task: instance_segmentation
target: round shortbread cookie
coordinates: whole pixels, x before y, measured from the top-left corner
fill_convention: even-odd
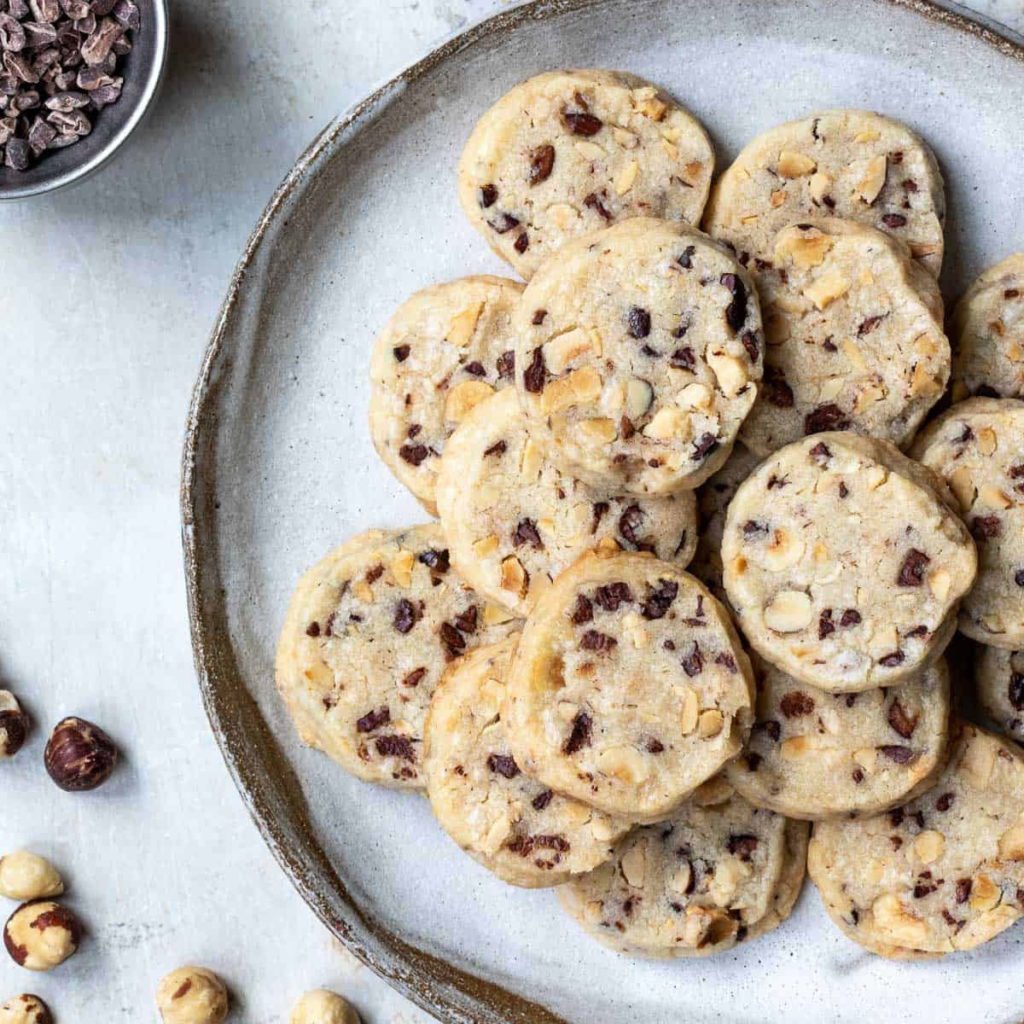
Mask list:
[[[449,439],[438,478],[437,502],[454,566],[478,592],[524,616],[556,575],[598,544],[648,552],[685,568],[697,544],[696,499],[691,491],[660,497],[622,495],[594,489],[565,474],[545,458],[541,445],[527,435],[525,418],[514,390],[505,390],[477,406]]]
[[[591,937],[619,952],[646,957],[691,957],[715,954],[771,930],[789,916],[804,878],[808,826],[749,804],[718,777],[703,786],[665,821],[637,829],[619,843],[612,860],[559,890],[562,907]]]
[[[448,662],[479,645],[493,643],[507,636],[513,625],[508,612],[485,603],[451,570],[443,533],[438,523],[396,531],[373,530],[353,538],[320,561],[303,576],[294,592],[277,647],[276,683],[304,742],[325,752],[349,772],[364,780],[402,788],[423,788],[421,748],[424,721],[432,693]]]
[[[469,855],[508,883],[531,888],[558,885],[609,860],[616,842],[630,829],[630,822],[609,817],[580,802],[557,795],[522,772],[511,754],[500,712],[510,659],[517,640],[514,636],[498,644],[477,649],[453,663],[434,692],[424,731],[423,766],[431,806],[441,826]]]
[[[732,244],[743,260],[771,262],[774,236],[785,226],[818,215],[834,215],[874,227],[899,239],[935,278],[941,269],[944,245],[945,192],[939,165],[927,143],[905,125],[879,114],[858,110],[830,110],[774,127],[751,141],[717,182],[704,217],[705,229],[713,236]]]
[[[906,249],[885,234],[851,221],[823,218],[784,228],[774,240],[772,264],[757,276],[763,309],[766,338],[764,377],[757,402],[742,426],[741,437],[748,448],[763,456],[808,434],[829,430],[849,430],[890,441],[898,446],[908,442],[931,407],[941,397],[950,373],[950,347],[942,328],[943,304],[935,279],[912,262]]]
[[[982,709],[1005,734],[1020,743],[1024,743],[1024,651],[1012,651],[988,646],[980,648],[976,654],[974,665],[975,694]]]
[[[554,581],[528,617],[512,667],[503,717],[517,764],[549,787],[610,813],[646,823],[663,818],[741,749],[752,718],[753,680],[749,663],[725,610],[693,576],[648,555],[598,552],[588,554]]]
[[[739,793],[752,803],[798,819],[814,820],[842,815],[873,814],[905,802],[916,789],[929,786],[946,753],[950,699],[949,673],[942,659],[894,689],[876,688],[856,693],[829,693],[802,683],[765,663],[753,662],[757,681],[756,721],[744,752],[726,767],[726,776]]]
[[[953,335],[955,347],[952,381],[954,402],[974,395],[1024,399],[1024,253],[1017,253],[985,271],[972,283],[957,305],[953,318]]]
[[[514,316],[517,387],[536,440],[551,447],[551,455],[564,469],[593,486],[634,493],[663,494],[696,487],[725,462],[742,421],[754,403],[762,370],[763,344],[759,306],[750,276],[721,247],[693,229],[664,221],[636,218],[568,244],[533,277]]]
[[[808,868],[831,918],[846,935],[878,954],[900,958],[948,953],[973,948],[991,939],[1018,920],[1024,911],[1024,756],[1017,747],[970,724],[958,725],[949,763],[931,790],[900,808],[864,819],[815,823],[809,848]]]
[[[370,431],[375,448],[386,465],[431,514],[436,514],[435,493],[438,459],[451,432],[475,404],[514,381],[513,311],[524,288],[519,283],[498,277],[473,276],[418,291],[399,308],[376,340],[371,357]]]
[[[885,442],[849,433],[821,433],[788,446],[766,459],[740,487],[728,509],[722,549],[725,588],[746,637],[766,660],[796,678],[830,692],[856,691],[903,682],[939,656],[954,632],[957,601],[971,588],[976,572],[976,550],[966,529],[952,509],[953,501],[941,479]]]
[[[728,599],[723,586],[721,550],[727,509],[739,486],[762,460],[738,441],[725,465],[700,487],[698,495],[699,540],[690,571],[707,586],[718,599],[728,604]]]
[[[1024,647],[1024,400],[976,398],[954,405],[924,430],[913,447],[914,456],[948,482],[963,516],[977,543],[979,568],[976,582],[961,604],[958,629],[981,643],[1013,650]]]
[[[697,120],[662,90],[630,74],[597,70],[568,70],[543,73],[515,87],[481,117],[463,151],[458,168],[459,199],[467,216],[495,252],[528,280],[541,264],[569,240],[637,215],[699,224],[714,171],[714,154],[708,135]]]

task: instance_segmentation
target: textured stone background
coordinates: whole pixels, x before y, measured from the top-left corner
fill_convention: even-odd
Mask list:
[[[502,0],[303,0],[269,3],[228,0],[173,0],[173,58],[157,112],[116,165],[75,191],[0,209],[3,273],[0,308],[0,680],[22,694],[38,723],[51,723],[67,712],[96,718],[122,742],[128,762],[106,789],[83,799],[57,793],[39,768],[43,738],[38,729],[25,753],[0,771],[0,850],[26,845],[52,856],[71,880],[70,899],[92,934],[80,955],[51,977],[29,976],[0,958],[0,999],[29,988],[50,999],[63,1023],[124,1024],[155,1019],[151,997],[158,977],[183,961],[205,962],[230,978],[240,1010],[232,1019],[260,1024],[284,1020],[292,1001],[304,988],[331,984],[355,999],[367,1024],[411,1024],[428,1021],[332,941],[272,861],[228,778],[200,706],[189,647],[181,565],[177,496],[181,437],[188,400],[203,348],[236,259],[267,198],[313,135],[333,115],[449,34],[503,6]],[[1024,32],[1024,0],[976,0],[972,6]]]

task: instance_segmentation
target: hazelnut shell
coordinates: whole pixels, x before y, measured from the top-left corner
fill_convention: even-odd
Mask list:
[[[68,717],[59,722],[53,731],[47,744],[44,757],[46,770],[56,785],[67,792],[79,792],[93,790],[106,783],[118,762],[118,750],[104,730],[89,721],[76,717]]]

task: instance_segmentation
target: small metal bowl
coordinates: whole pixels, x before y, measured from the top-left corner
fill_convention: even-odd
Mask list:
[[[123,60],[124,87],[119,100],[99,111],[92,132],[78,143],[65,149],[48,152],[26,171],[20,172],[0,166],[0,201],[23,199],[47,193],[84,180],[108,162],[145,118],[158,91],[166,63],[168,44],[168,0],[136,0],[142,16],[141,29],[133,34],[133,49]]]

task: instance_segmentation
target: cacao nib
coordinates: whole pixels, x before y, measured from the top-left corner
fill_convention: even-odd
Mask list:
[[[693,445],[693,454],[692,458],[695,460],[702,460],[711,454],[719,447],[719,443],[715,435],[709,432],[705,432]]]
[[[778,408],[792,408],[795,403],[795,395],[780,371],[773,370],[771,374],[766,376],[762,383],[763,394],[766,401]]]
[[[742,527],[743,536],[748,539],[762,533],[767,534],[768,530],[767,524],[752,520],[747,520]]]
[[[308,637],[315,638],[320,636],[321,632],[321,628],[319,622],[314,621],[308,625],[305,632]]]
[[[418,557],[418,561],[428,567],[432,572],[442,575],[448,572],[450,568],[450,559],[448,549],[430,549],[421,553]]]
[[[365,580],[367,584],[372,584],[378,580],[384,573],[384,565],[378,564],[367,571],[365,575]]]
[[[857,333],[858,337],[862,337],[872,332],[885,318],[886,314],[871,316],[862,321],[858,327]]]
[[[618,525],[619,532],[626,541],[635,546],[641,542],[637,534],[637,530],[641,527],[646,517],[642,509],[638,505],[634,504],[627,507],[619,518]]]
[[[952,792],[948,792],[941,795],[936,801],[936,809],[941,812],[948,811],[954,802],[956,796]]]
[[[642,617],[647,620],[656,620],[664,617],[674,602],[678,594],[678,583],[671,580],[659,579],[657,587],[648,586],[648,592],[641,610]]]
[[[498,189],[492,184],[485,184],[479,190],[479,198],[478,196],[479,205],[483,208],[489,208],[495,203],[498,197]]]
[[[608,512],[610,507],[608,502],[601,501],[593,504],[592,513],[591,534],[595,534],[604,517]]]
[[[603,122],[591,113],[579,111],[563,110],[562,119],[567,129],[574,134],[585,137],[591,137],[599,133],[603,126]]]
[[[512,779],[519,775],[520,771],[513,757],[509,755],[493,754],[488,755],[487,762],[488,770],[507,779]]]
[[[593,610],[591,601],[581,594],[577,596],[572,616],[572,622],[577,625],[583,624],[592,621],[593,617]]]
[[[467,635],[471,635],[476,632],[478,621],[478,611],[477,606],[472,605],[461,613],[456,616],[454,622],[459,631]]]
[[[399,448],[399,455],[403,460],[412,465],[417,467],[431,454],[429,448],[421,444],[414,445],[404,444]]]
[[[846,609],[843,613],[840,620],[841,627],[846,628],[861,623],[862,617],[860,613],[855,609]]]
[[[647,751],[652,754],[657,754],[664,751],[664,745],[657,739],[652,737],[647,739],[645,746]]]
[[[547,144],[535,148],[530,155],[529,185],[533,186],[545,181],[552,172],[555,161],[556,151],[552,145]]]
[[[540,811],[544,810],[550,803],[554,795],[551,790],[545,790],[531,800],[531,805],[535,810]]]
[[[403,598],[397,603],[393,618],[393,626],[401,634],[408,634],[415,626],[419,618],[419,613],[416,607],[407,599]]]
[[[541,347],[536,347],[533,351],[531,363],[524,372],[524,388],[530,393],[540,393],[544,388],[546,377],[546,368],[543,353]]]
[[[529,235],[524,231],[517,236],[514,246],[515,251],[521,254],[525,253],[529,246]]]
[[[624,582],[616,582],[596,588],[594,597],[600,607],[606,611],[614,612],[624,603],[631,603],[634,599],[630,587]]]
[[[688,347],[675,350],[670,357],[670,366],[674,368],[694,372],[696,365],[694,349]]]
[[[836,626],[832,617],[832,608],[823,609],[819,619],[818,630],[818,636],[821,641],[836,631]]]
[[[889,709],[887,720],[890,727],[905,739],[910,739],[915,730],[919,719],[919,715],[909,716],[897,698],[894,699]]]
[[[738,856],[741,861],[749,862],[758,845],[758,837],[750,834],[742,834],[740,835],[730,835],[727,841],[727,849],[730,854]]]
[[[375,746],[379,754],[386,757],[395,757],[408,761],[415,761],[415,755],[411,741],[408,737],[395,735],[386,735],[378,738],[375,742]]]
[[[819,466],[823,466],[827,464],[831,457],[831,451],[824,442],[820,442],[810,450],[810,454]]]
[[[627,321],[628,331],[631,337],[639,340],[649,336],[651,329],[651,317],[649,311],[640,307],[634,306],[629,309],[627,316]]]
[[[442,641],[449,650],[456,654],[460,654],[466,649],[466,642],[463,636],[456,628],[448,622],[443,622],[439,628],[439,634]]]
[[[904,653],[899,649],[884,656],[879,659],[879,664],[885,667],[895,667],[902,663],[905,659]]]
[[[626,416],[624,414],[620,419],[620,434],[623,440],[629,440],[636,434],[635,426],[631,420]]]
[[[503,455],[507,450],[507,444],[504,440],[500,440],[485,450],[484,455],[488,456]]]
[[[968,878],[962,878],[956,881],[956,903],[963,904],[969,899],[973,886],[972,879]]]
[[[383,706],[378,709],[369,712],[357,720],[356,726],[359,733],[366,733],[374,731],[382,726],[390,723],[390,711],[387,706]]]
[[[610,212],[596,193],[590,193],[584,200],[584,205],[588,208],[592,209],[602,217],[606,221],[610,222],[613,218]]]
[[[410,353],[411,349],[409,345],[403,345],[393,348],[393,354],[396,361],[403,362],[407,359]]]
[[[733,333],[739,333],[747,319],[747,305],[748,299],[746,287],[738,275],[727,273],[720,276],[720,283],[730,291],[732,296],[730,303],[726,309],[725,315],[727,324]]]
[[[760,349],[756,335],[752,332],[748,331],[743,334],[742,339],[742,343],[745,350],[751,363],[756,363],[760,353]]]
[[[601,653],[609,653],[617,644],[617,640],[608,635],[595,630],[590,630],[583,634],[580,644],[581,649]]]
[[[528,544],[537,550],[544,550],[544,545],[534,520],[524,517],[517,525],[513,533],[512,538],[516,547]]]
[[[592,740],[592,721],[589,715],[584,712],[580,712],[574,717],[571,733],[563,745],[562,749],[564,754],[571,755],[586,747],[590,747]]]
[[[513,377],[515,366],[515,358],[514,351],[510,350],[501,354],[497,359],[496,367],[499,378],[504,379]]]
[[[532,325],[537,326],[542,325],[547,316],[547,309],[537,309],[533,314],[531,320]]]
[[[689,677],[693,677],[699,675],[703,669],[703,660],[698,643],[695,640],[690,651],[681,661],[682,668]]]
[[[410,672],[403,678],[402,685],[409,688],[413,688],[417,687],[427,673],[426,667],[419,667]]]
[[[676,262],[684,269],[692,269],[692,258],[696,251],[694,244],[686,247],[682,253],[677,258]]]
[[[997,514],[987,516],[976,516],[971,519],[970,530],[976,541],[982,543],[1001,535],[1001,522]]]
[[[804,433],[808,435],[824,431],[845,430],[851,425],[847,416],[837,404],[829,403],[812,410],[805,418],[804,425]]]
[[[907,222],[906,217],[902,215],[893,213],[887,213],[881,219],[882,223],[889,228],[897,228],[905,226]]]
[[[863,770],[859,767],[854,769],[852,773],[852,778],[855,784],[861,784],[864,780],[865,776]]]
[[[1014,708],[1019,711],[1024,711],[1024,674],[1014,672],[1011,675],[1008,687],[1008,697],[1009,701]]]
[[[730,653],[724,651],[718,653],[714,660],[716,664],[727,668],[730,672],[734,673],[738,671],[738,667],[734,658]]]
[[[804,716],[813,713],[815,706],[814,700],[807,694],[801,691],[792,691],[785,694],[780,700],[780,709],[787,719]]]
[[[464,371],[469,374],[476,377],[482,377],[486,375],[486,371],[483,365],[478,361],[474,361],[467,364],[463,367]]]
[[[907,554],[901,566],[897,579],[897,585],[904,587],[921,587],[924,581],[924,571],[931,561],[930,557],[919,549],[911,548]]]

